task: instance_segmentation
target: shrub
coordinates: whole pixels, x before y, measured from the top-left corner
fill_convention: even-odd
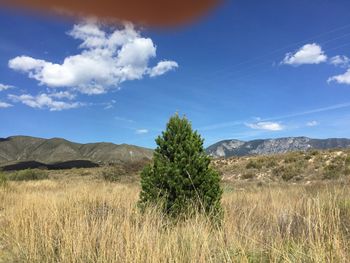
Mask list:
[[[48,179],[48,172],[44,170],[38,169],[25,169],[27,170],[23,170],[19,171],[9,174],[8,179],[14,181],[22,181],[39,180]]]
[[[329,164],[331,165],[327,165],[324,169],[324,179],[335,179],[339,178],[342,172],[342,167],[336,164]]]
[[[281,166],[274,169],[273,172],[274,175],[280,177],[285,181],[288,181],[294,178],[299,175],[300,175],[301,171],[296,167],[291,165],[287,165],[285,166]]]
[[[220,186],[220,177],[217,171],[210,167],[210,159],[203,146],[203,140],[197,132],[192,130],[191,124],[185,117],[181,118],[177,115],[171,117],[164,132],[156,140],[157,147],[153,156],[153,162],[145,167],[141,174],[141,184],[142,188],[139,202],[142,207],[149,204],[163,202],[163,211],[172,216],[177,216],[187,212],[202,211],[213,216],[221,215],[221,200],[222,190]]]
[[[347,156],[345,159],[345,164],[346,166],[350,166],[350,156]]]
[[[246,165],[246,169],[262,169],[263,166],[261,161],[259,160],[251,160],[253,159],[249,160],[247,164]]]
[[[347,161],[346,158],[340,157],[342,156],[338,156],[334,158],[331,163],[324,167],[324,179],[336,179],[340,177],[341,175],[345,174],[346,170],[346,165]]]
[[[8,182],[8,179],[5,173],[2,173],[0,170],[0,187],[6,187]]]
[[[272,168],[277,166],[278,165],[277,161],[273,159],[269,159],[268,161],[267,159],[266,168]]]
[[[284,162],[288,164],[296,162],[300,160],[301,158],[301,154],[303,153],[297,152],[289,152],[291,153],[287,153],[285,158],[284,161]]]
[[[106,168],[102,170],[102,175],[104,179],[108,181],[115,182],[120,181],[122,177],[126,175],[126,170],[119,166],[109,166],[111,167],[106,167]]]
[[[254,173],[257,171],[248,171],[244,173],[243,173],[241,177],[243,179],[250,179],[254,178],[256,174]]]

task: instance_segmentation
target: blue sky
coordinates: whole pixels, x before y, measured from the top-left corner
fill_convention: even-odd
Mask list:
[[[318,138],[335,137],[350,137],[350,31],[350,1],[316,0],[305,1],[285,0],[254,1],[238,0],[228,1],[205,17],[190,25],[167,29],[142,28],[131,25],[106,26],[93,19],[71,21],[10,10],[0,9],[0,137],[15,135],[27,135],[49,138],[58,136],[81,143],[103,141],[134,144],[147,147],[154,147],[154,139],[164,128],[169,117],[177,111],[189,118],[205,139],[206,146],[223,139],[240,139],[245,140],[291,136],[306,136]]]

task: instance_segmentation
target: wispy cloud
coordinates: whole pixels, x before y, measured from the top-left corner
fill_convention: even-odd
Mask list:
[[[150,77],[154,77],[162,75],[171,70],[178,68],[178,63],[174,61],[160,61],[156,66],[149,70],[149,73]]]
[[[28,95],[30,94],[16,95],[11,94],[7,97],[14,102],[20,102],[32,108],[44,109],[48,109],[51,111],[60,111],[64,110],[77,108],[82,106],[85,104],[78,102],[69,102],[54,100],[50,95],[43,93],[36,96]]]
[[[8,108],[13,106],[14,105],[5,102],[1,102],[0,100],[0,108]]]
[[[280,131],[284,129],[284,125],[283,127],[280,123],[274,122],[266,122],[262,121],[264,122],[248,123],[245,124],[245,125],[250,128],[258,130],[275,131]]]
[[[306,126],[310,127],[314,127],[319,125],[319,122],[314,120],[312,121],[310,121],[306,123]]]
[[[135,133],[141,135],[142,134],[146,134],[150,131],[147,129],[139,129],[135,131]]]
[[[302,47],[294,53],[287,53],[281,64],[292,65],[297,66],[305,64],[318,64],[327,61],[327,57],[321,47],[321,46],[315,43],[311,43],[313,44],[307,44]]]
[[[330,57],[329,63],[335,66],[346,67],[349,65],[350,61],[350,59],[346,56],[336,55],[338,56],[335,56],[331,58]]]
[[[71,93],[68,91],[60,91],[58,92],[50,93],[49,96],[53,98],[61,99],[65,99],[72,100],[76,98],[76,94]]]
[[[350,102],[347,103],[337,104],[325,107],[318,108],[310,110],[303,111],[285,115],[269,118],[263,119],[267,121],[274,120],[280,120],[284,119],[291,118],[295,117],[308,115],[316,113],[325,112],[339,109],[346,108],[350,107]]]
[[[106,110],[114,108],[115,103],[116,105],[116,100],[112,100],[109,102],[105,103],[105,105],[104,109]]]
[[[114,118],[115,120],[125,122],[132,123],[136,122],[134,120],[118,116],[115,116]]]
[[[2,84],[0,82],[0,91],[2,91],[14,88],[14,86]]]
[[[297,117],[311,115],[317,113],[326,112],[339,109],[345,108],[349,108],[350,106],[350,102],[346,102],[348,103],[335,104],[330,106],[317,108],[309,110],[297,112],[289,114],[272,117],[264,118],[255,118],[255,122],[252,123],[261,122],[269,122],[287,119]],[[199,130],[204,131],[215,130],[237,126],[244,125],[251,122],[246,120],[242,120],[240,121],[231,121],[214,124],[198,128]]]

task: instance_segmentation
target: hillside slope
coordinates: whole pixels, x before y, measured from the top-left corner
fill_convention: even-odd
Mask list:
[[[0,166],[16,163],[23,162],[33,161],[46,164],[60,163],[72,161],[83,160],[89,161],[97,164],[104,163],[124,163],[141,161],[146,159],[151,160],[153,151],[149,149],[125,144],[118,145],[111,143],[99,143],[81,144],[72,142],[59,138],[45,139],[26,136],[12,136],[14,137],[2,138],[0,140]]]
[[[280,154],[275,154],[263,156],[248,156],[240,157],[220,158],[212,160],[212,164],[220,173],[225,181],[240,181],[242,180],[268,182],[289,181],[293,182],[302,181],[335,180],[346,180],[350,183],[350,149],[345,150],[315,150],[304,152],[291,152]]]

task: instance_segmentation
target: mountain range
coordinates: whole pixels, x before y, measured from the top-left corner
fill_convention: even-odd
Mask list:
[[[6,138],[0,138],[0,167],[16,168],[18,166],[22,168],[30,167],[32,168],[44,166],[49,168],[76,167],[90,167],[97,166],[103,163],[116,163],[120,164],[134,162],[140,162],[146,160],[151,160],[153,151],[149,149],[131,145],[123,144],[119,145],[111,143],[94,143],[82,144],[76,143],[60,138],[47,139],[25,136],[13,136]]]
[[[49,169],[57,169],[79,167],[94,167],[104,164],[120,164],[143,163],[152,160],[153,150],[132,145],[124,144],[119,145],[106,142],[82,144],[73,142],[60,138],[45,139],[27,136],[13,136],[6,138],[0,138],[0,168],[10,170],[41,167],[45,167]],[[258,155],[262,155],[282,153],[293,151],[303,151],[315,149],[350,148],[350,139],[339,138],[323,139],[313,139],[306,137],[286,137],[288,138],[266,139],[248,141],[232,140],[224,140],[210,146],[206,149],[207,153],[215,158],[223,158],[235,156]]]
[[[254,140],[250,141],[230,140],[224,140],[216,143],[210,146],[206,149],[208,154],[216,158],[223,157],[223,158],[235,156],[258,155],[262,155],[284,153],[292,151],[304,151],[312,149],[321,149],[344,148],[350,148],[350,139],[340,138],[318,139],[314,139],[306,137],[285,137],[287,138],[268,139]]]

